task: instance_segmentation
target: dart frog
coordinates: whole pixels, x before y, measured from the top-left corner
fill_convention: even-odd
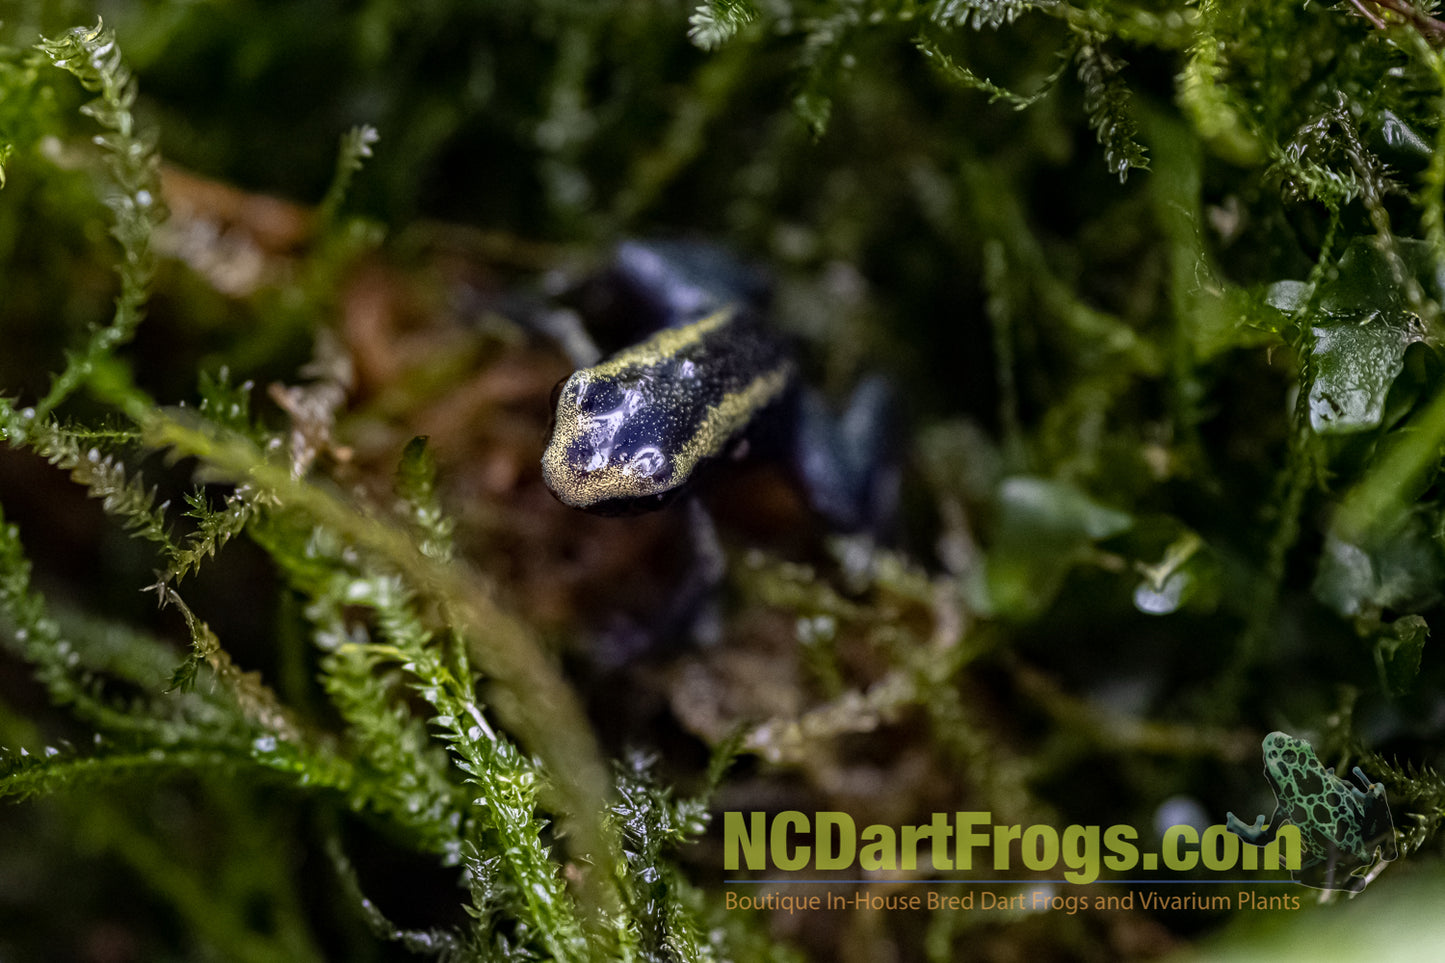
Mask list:
[[[654,332],[647,338],[569,376],[558,389],[551,435],[542,459],[543,478],[550,491],[566,505],[600,514],[627,514],[659,508],[690,488],[713,467],[756,447],[783,449],[813,509],[838,531],[874,530],[892,515],[898,476],[889,415],[890,392],[879,378],[864,380],[843,415],[835,418],[816,394],[800,388],[797,365],[783,341],[763,323],[768,294],[766,281],[715,246],[695,243],[627,241],[618,246],[610,268],[600,277],[613,311],[633,315]]]
[[[1281,826],[1290,822],[1299,828],[1303,850],[1300,868],[1291,874],[1296,881],[1315,888],[1361,892],[1372,877],[1377,862],[1396,859],[1399,853],[1383,784],[1371,782],[1358,766],[1352,772],[1362,788],[1358,788],[1321,765],[1309,743],[1277,730],[1266,736],[1262,743],[1266,777],[1276,794],[1277,805],[1267,828],[1262,814],[1249,826],[1228,812],[1226,827],[1252,845],[1266,845],[1275,839]]]

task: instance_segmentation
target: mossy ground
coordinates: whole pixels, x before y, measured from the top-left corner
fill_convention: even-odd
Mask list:
[[[1388,958],[1441,933],[1428,902],[1439,888],[1443,665],[1431,637],[1445,586],[1441,501],[1445,32],[1427,4],[899,1],[370,3],[0,2],[0,736],[3,796],[33,799],[0,812],[0,957],[20,959],[730,959],[1143,959],[1191,953],[1309,959],[1321,932],[1336,950]],[[730,565],[703,645],[664,623],[693,553],[684,509],[626,520],[584,517],[554,502],[538,479],[551,389],[570,364],[531,321],[627,236],[706,237],[769,269],[775,322],[797,341],[810,381],[838,400],[872,371],[899,386],[905,455],[902,516],[882,545],[829,535],[775,467],[747,465],[704,493]],[[1254,918],[1238,911],[726,913],[720,811],[847,811],[860,823],[926,823],[933,812],[989,810],[999,823],[1152,827],[1179,812],[1209,823],[1271,809],[1257,746],[1272,728],[1305,736],[1341,772],[1358,763],[1387,786],[1404,856],[1363,894]],[[1012,893],[1026,874],[981,869]]]

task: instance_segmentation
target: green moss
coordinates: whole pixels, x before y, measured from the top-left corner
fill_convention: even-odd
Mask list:
[[[1256,779],[1256,731],[1309,731],[1339,766],[1370,748],[1420,877],[1439,875],[1441,668],[1445,29],[1394,4],[708,0],[706,3],[106,4],[117,30],[95,25],[88,4],[0,3],[0,643],[34,683],[0,690],[0,796],[40,805],[108,856],[77,912],[105,905],[128,880],[146,892],[123,924],[151,957],[385,958],[392,947],[451,959],[834,959],[845,945],[903,958],[947,959],[998,939],[999,957],[1045,948],[1090,957],[1127,942],[1093,916],[842,920],[833,933],[726,911],[709,806],[855,810],[906,823],[919,812],[991,808],[1002,821],[1149,826],[1167,797],[1187,796],[1217,818]],[[647,524],[558,522],[530,477],[553,359],[519,320],[537,318],[555,277],[581,274],[620,235],[711,235],[767,264],[777,280],[776,319],[798,342],[813,379],[840,397],[864,370],[885,368],[904,390],[905,509],[896,543],[725,530],[731,564],[718,645],[658,654],[639,669],[594,656],[587,643],[624,619],[599,607],[650,598],[640,622],[676,584],[649,581],[677,565],[626,540]],[[166,222],[161,152],[216,180],[299,201],[225,195],[249,212],[207,221],[189,210]],[[21,857],[73,876],[66,834],[13,834]],[[249,285],[224,290],[195,268],[198,252],[262,264]],[[0,956],[30,956],[53,935],[32,941],[0,908]],[[1183,943],[1218,918],[1127,919]],[[257,203],[279,219],[278,240],[246,248]],[[164,609],[148,616],[113,600],[149,587]],[[614,750],[612,741],[655,740],[657,756]]]

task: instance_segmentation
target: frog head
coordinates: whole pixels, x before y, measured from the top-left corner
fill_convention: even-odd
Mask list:
[[[1294,805],[1317,796],[1325,790],[1324,771],[1310,743],[1281,731],[1274,731],[1266,736],[1262,745],[1266,776],[1280,804],[1289,807],[1287,813],[1291,821],[1302,826],[1309,824],[1309,812],[1301,812],[1298,819],[1293,811]]]

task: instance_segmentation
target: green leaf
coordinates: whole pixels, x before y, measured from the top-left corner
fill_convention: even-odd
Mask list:
[[[1341,257],[1334,276],[1319,291],[1320,324],[1314,325],[1308,405],[1312,429],[1323,434],[1355,432],[1377,427],[1382,420],[1387,393],[1403,367],[1405,353],[1410,344],[1424,339],[1424,331],[1410,303],[1410,286],[1438,298],[1445,282],[1441,280],[1442,266],[1435,262],[1427,243],[1405,239],[1382,245],[1376,238],[1356,238]]]
[[[1003,481],[998,491],[999,517],[995,542],[986,562],[984,597],[977,600],[996,613],[1016,617],[1031,617],[1043,609],[1057,592],[1069,570],[1082,558],[1093,543],[1121,534],[1134,524],[1130,514],[1102,505],[1066,482],[1017,475]]]
[[[1374,656],[1382,687],[1393,695],[1403,695],[1412,687],[1418,675],[1425,644],[1429,634],[1429,626],[1421,616],[1413,614],[1403,616],[1389,625],[1386,631],[1375,639]]]
[[[1133,601],[1139,611],[1153,615],[1167,615],[1176,611],[1196,594],[1200,588],[1199,565],[1195,559],[1204,545],[1202,538],[1194,531],[1184,531],[1166,548],[1159,562],[1151,565],[1135,564],[1142,578],[1134,590]]]
[[[1428,242],[1410,238],[1393,238],[1386,242],[1373,235],[1355,238],[1340,257],[1335,274],[1320,290],[1320,310],[1326,314],[1339,317],[1356,317],[1373,313],[1392,314],[1409,308],[1408,284],[1418,283],[1427,295],[1438,300],[1445,296],[1445,265],[1437,261]]]
[[[0,799],[20,800],[61,791],[92,787],[103,782],[141,778],[152,780],[189,774],[204,768],[232,769],[246,760],[240,753],[207,748],[173,747],[155,747],[131,752],[109,751],[87,756],[70,749],[47,748],[37,756],[22,750],[16,753],[0,749]]]
[[[1356,543],[1335,532],[1327,535],[1314,586],[1315,596],[1344,617],[1370,616],[1382,610],[1412,611],[1421,609],[1439,599],[1445,578],[1445,560],[1433,537],[1429,521],[1421,512],[1409,514],[1400,525],[1375,530]]]
[[[1360,322],[1343,322],[1313,328],[1314,342],[1311,352],[1313,375],[1309,390],[1310,426],[1320,434],[1348,433],[1376,427],[1381,422],[1388,390],[1403,367],[1406,348],[1421,337],[1390,322],[1376,314]]]

